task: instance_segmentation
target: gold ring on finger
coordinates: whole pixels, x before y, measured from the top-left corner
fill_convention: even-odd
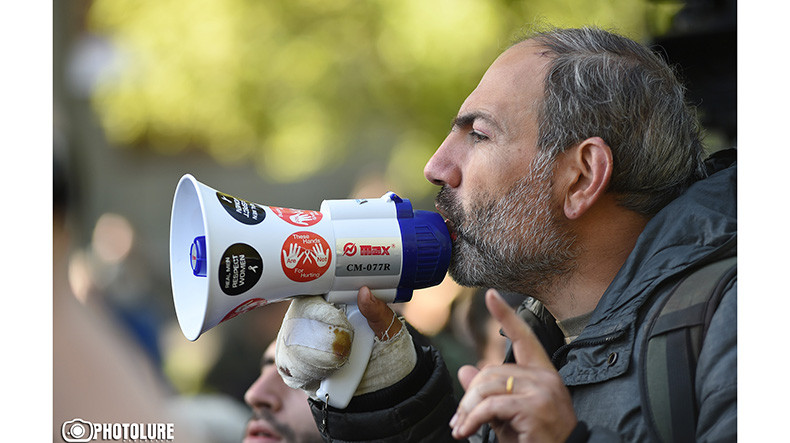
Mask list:
[[[507,394],[511,394],[513,392],[514,378],[513,376],[509,376],[506,382],[506,390]]]

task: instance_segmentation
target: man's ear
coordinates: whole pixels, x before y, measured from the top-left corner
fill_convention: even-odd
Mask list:
[[[567,218],[572,220],[581,217],[588,209],[594,205],[605,192],[609,184],[613,169],[613,158],[610,147],[601,137],[592,137],[563,152],[566,184],[563,209]]]

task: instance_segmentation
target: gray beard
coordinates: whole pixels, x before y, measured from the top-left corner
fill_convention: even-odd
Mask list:
[[[253,408],[253,419],[262,419],[269,423],[286,442],[293,443],[322,443],[323,440],[319,434],[307,433],[302,432],[298,434],[289,424],[277,420],[271,412],[266,408]],[[311,417],[307,417],[306,419],[311,419]]]
[[[449,188],[443,187],[436,198],[437,206],[454,226],[457,236],[453,244],[449,273],[457,283],[465,286],[490,287],[543,299],[543,294],[555,282],[573,269],[574,261],[578,254],[575,237],[561,222],[561,218],[551,210],[551,180],[553,161],[540,155],[532,164],[531,173],[515,183],[505,195],[499,198],[483,195],[472,201],[469,211],[465,211],[456,197]]]

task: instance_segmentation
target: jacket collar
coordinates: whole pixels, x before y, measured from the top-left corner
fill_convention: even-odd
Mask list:
[[[634,249],[602,297],[592,315],[590,322],[575,341],[558,349],[553,358],[554,362],[561,365],[560,372],[567,386],[600,382],[625,373],[631,360],[637,328],[637,316],[656,287],[694,266],[736,254],[737,242],[737,168],[733,165],[696,183],[685,193],[668,205],[649,222],[639,238]]]
[[[682,273],[691,267],[729,255],[734,255],[737,245],[737,166],[733,165],[692,185],[689,190],[668,205],[651,219],[638,239],[634,249],[605,292],[593,313],[590,323],[579,337],[583,338],[609,334],[635,322],[636,315],[653,288],[670,278]]]

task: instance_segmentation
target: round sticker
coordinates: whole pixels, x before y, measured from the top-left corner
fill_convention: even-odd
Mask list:
[[[260,205],[219,192],[215,193],[219,201],[225,210],[235,219],[245,224],[252,225],[257,224],[264,220],[266,214],[264,208]]]
[[[265,299],[261,298],[253,298],[246,301],[238,306],[232,310],[222,319],[220,323],[233,318],[239,315],[247,312],[258,307],[266,305],[269,302]]]
[[[305,282],[314,280],[322,276],[330,266],[332,253],[329,245],[325,239],[315,233],[307,231],[302,231],[291,234],[282,246],[281,257],[282,269],[287,277],[296,282]]]
[[[304,210],[276,207],[270,207],[273,213],[282,219],[291,224],[296,226],[307,227],[314,225],[322,219],[323,215],[321,212],[312,210]]]
[[[240,243],[236,243],[227,248],[223,254],[221,260],[219,267],[219,284],[223,292],[229,295],[237,295],[247,291],[257,283],[263,272],[263,260],[254,248],[246,244]]]

